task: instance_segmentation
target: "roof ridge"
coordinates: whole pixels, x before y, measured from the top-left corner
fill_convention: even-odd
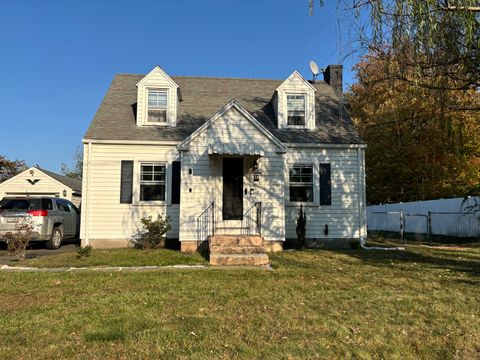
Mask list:
[[[276,79],[254,78],[248,78],[232,77],[200,76],[178,75],[168,75],[172,78],[193,79],[200,79],[223,80],[229,80],[252,81],[275,82],[284,82],[286,79]],[[134,74],[122,73],[118,73],[114,76],[122,76],[143,77],[147,74]],[[321,79],[316,79],[315,83],[311,83],[308,79],[307,81],[314,86],[318,84],[324,84],[329,85],[325,81]]]
[[[231,77],[209,76],[202,76],[180,75],[169,75],[170,77],[175,78],[180,78],[201,79],[210,79],[231,80],[237,80],[258,81],[285,81],[285,79],[275,79],[255,78],[251,78]],[[116,76],[146,76],[146,74],[137,74],[121,73],[117,73]]]

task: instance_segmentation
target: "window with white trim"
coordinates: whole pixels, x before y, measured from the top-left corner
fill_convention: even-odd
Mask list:
[[[291,95],[287,94],[287,125],[305,125],[306,102],[305,95],[301,95],[297,94],[295,95],[291,94]]]
[[[165,90],[148,90],[148,108],[147,123],[167,123],[167,106],[168,92]]]
[[[293,165],[289,170],[289,178],[290,200],[292,202],[314,202],[313,177],[313,165]]]
[[[164,163],[140,163],[140,201],[165,201],[166,177],[166,167]]]

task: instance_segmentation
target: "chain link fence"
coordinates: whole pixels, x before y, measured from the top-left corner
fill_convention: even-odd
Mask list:
[[[423,243],[453,243],[480,242],[480,213],[446,212],[429,212],[426,214],[408,213],[399,211],[397,212],[367,212],[367,231],[369,240],[380,240]]]

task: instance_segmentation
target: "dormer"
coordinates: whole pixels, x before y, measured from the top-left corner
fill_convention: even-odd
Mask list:
[[[295,70],[276,90],[276,95],[273,102],[274,109],[277,117],[278,128],[296,128],[313,130],[315,127],[315,95],[316,89]]]
[[[176,126],[176,122],[178,98],[178,90],[179,86],[157,65],[154,69],[147,74],[144,78],[137,83],[137,126]]]
[[[290,128],[299,129],[307,129],[311,130],[315,129],[315,92],[318,91],[295,70],[276,90],[276,95],[273,102],[273,107],[277,116],[278,129],[284,129]]]

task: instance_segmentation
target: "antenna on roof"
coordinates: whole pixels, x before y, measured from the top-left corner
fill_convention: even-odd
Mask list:
[[[322,68],[319,69],[319,68],[315,61],[311,60],[313,61],[310,61],[310,69],[312,72],[313,76],[312,83],[314,83],[316,79],[316,78],[320,72],[324,73],[324,69]]]
[[[314,60],[310,61],[310,70],[312,71],[313,77],[312,82],[315,82],[316,78],[318,74],[319,70],[318,66]]]

